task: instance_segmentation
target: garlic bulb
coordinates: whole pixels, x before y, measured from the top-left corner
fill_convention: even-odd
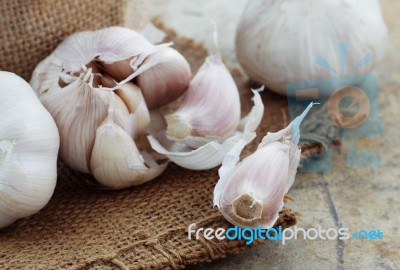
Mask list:
[[[323,0],[319,1],[311,0],[300,1],[284,0],[279,1],[269,0],[250,0],[247,4],[238,27],[236,38],[236,52],[238,60],[251,79],[266,85],[270,90],[286,95],[285,88],[288,83],[309,81],[327,78],[351,76],[355,74],[364,74],[370,72],[384,56],[387,42],[387,30],[383,20],[378,0]],[[354,80],[360,79],[354,76]]]
[[[112,27],[96,31],[76,33],[68,38],[49,56],[38,65],[33,74],[31,84],[42,102],[55,120],[61,136],[60,156],[68,166],[81,172],[93,174],[96,180],[111,188],[117,189],[137,185],[155,178],[165,170],[167,162],[145,151],[138,145],[150,123],[150,115],[142,90],[135,84],[134,79],[153,68],[164,63],[174,64],[173,58],[181,63],[180,55],[176,52],[169,58],[157,57],[158,53],[165,50],[170,44],[152,45],[140,34],[132,30],[120,27]],[[164,89],[160,92],[156,88],[153,93],[160,100],[171,100],[170,90]],[[110,117],[110,107],[112,112]]]
[[[59,135],[53,119],[34,94],[31,87],[22,79],[12,73],[0,71],[0,165],[0,228],[5,227],[20,218],[29,216],[37,212],[47,204],[53,193],[56,184],[57,174],[56,164],[59,146]]]
[[[144,132],[150,121],[150,116],[143,97],[138,87],[131,83],[116,86],[116,95],[111,91],[93,87],[93,81],[94,75],[90,67],[70,83],[63,87],[57,85],[43,92],[40,98],[42,102],[52,115],[56,122],[61,135],[61,142],[60,155],[67,165],[76,170],[87,173],[92,173],[97,181],[111,188],[118,189],[140,184],[157,177],[166,167],[165,162],[159,165],[150,155],[146,161],[140,156],[147,152],[140,152],[135,143],[134,139],[138,139]],[[111,106],[113,113],[108,112]]]
[[[214,190],[214,205],[216,205],[227,220],[233,224],[242,227],[250,227],[254,228],[260,226],[265,229],[273,226],[278,218],[279,212],[283,206],[283,198],[293,184],[299,163],[301,150],[298,145],[300,135],[299,126],[306,115],[313,105],[312,102],[303,113],[294,120],[287,128],[275,133],[268,133],[264,138],[254,153],[239,162],[241,152],[246,143],[245,141],[238,141],[234,147],[227,154],[219,171],[220,178]]]

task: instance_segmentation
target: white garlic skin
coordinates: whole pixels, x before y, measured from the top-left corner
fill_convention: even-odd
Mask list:
[[[163,165],[159,166],[150,161],[151,166],[146,166],[149,159],[145,160],[139,151],[131,136],[124,130],[114,123],[109,111],[108,119],[97,129],[95,142],[93,148],[91,160],[91,169],[96,180],[100,183],[112,189],[121,189],[142,184],[155,178],[161,174],[166,169],[167,163]]]
[[[159,117],[153,110],[152,117],[152,125],[153,131],[149,133],[156,136],[148,136],[151,147],[157,152],[168,157],[171,161],[184,168],[192,170],[206,170],[211,169],[221,164],[228,152],[236,145],[238,141],[242,142],[244,146],[251,142],[256,136],[255,131],[261,122],[264,112],[264,106],[258,90],[253,90],[254,95],[253,99],[254,105],[250,112],[244,117],[240,121],[238,129],[233,135],[227,138],[220,143],[215,140],[208,141],[208,138],[200,137],[189,137],[183,141],[171,141],[164,137],[166,124],[159,114]]]
[[[37,98],[29,84],[15,74],[1,71],[0,76],[0,228],[5,227],[20,218],[29,216],[37,212],[47,204],[53,194],[57,177],[57,158],[60,140],[57,128],[53,119]]]
[[[292,82],[301,82],[326,78],[349,76],[356,74],[370,73],[385,55],[388,40],[386,26],[382,17],[379,0],[306,0],[302,1],[284,0],[250,0],[247,4],[238,27],[236,37],[236,53],[238,60],[248,75],[254,80],[267,86],[270,90],[286,95],[285,85]],[[338,46],[342,43],[346,43],[348,56],[345,65],[346,70],[342,70],[341,57]],[[372,61],[353,72],[351,69],[367,54],[372,54]],[[317,64],[316,60],[319,55],[338,72],[334,73]]]
[[[156,58],[158,63],[157,65],[147,70],[138,76],[137,83],[142,91],[146,101],[147,106],[151,109],[167,104],[177,99],[187,88],[191,79],[191,70],[189,65],[185,58],[180,53],[174,49],[166,46],[156,53],[148,57],[149,59]]]
[[[90,165],[89,165],[91,153],[95,138],[96,130],[107,116],[107,113],[109,101],[105,98],[105,94],[102,95],[102,91],[93,88],[86,82],[81,79],[78,79],[64,88],[56,87],[45,92],[41,95],[40,100],[51,114],[57,124],[61,138],[60,157],[70,167],[81,172],[90,173]]]
[[[157,48],[152,44],[141,34],[131,29],[122,27],[115,26],[93,31],[87,31],[75,33],[65,39],[49,56],[39,63],[33,72],[30,83],[35,92],[39,95],[50,86],[57,82],[62,70],[66,72],[75,72],[80,70],[83,65],[87,65],[93,61],[102,63],[104,68],[109,71],[110,67],[117,66],[119,67],[113,71],[114,75],[119,75],[117,79],[121,79],[131,74],[131,69],[126,70],[126,60],[131,64],[132,69],[136,69],[144,60],[148,56],[156,52]]]

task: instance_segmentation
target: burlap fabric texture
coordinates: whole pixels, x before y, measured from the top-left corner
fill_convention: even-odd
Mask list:
[[[212,191],[218,179],[217,169],[198,172],[185,170],[172,164],[162,176],[145,185],[121,191],[102,190],[95,184],[91,176],[73,172],[60,162],[58,182],[54,196],[46,207],[34,216],[20,220],[11,226],[0,231],[0,269],[173,269],[226,257],[228,254],[237,253],[248,248],[243,241],[189,240],[187,236],[188,224],[196,223],[197,227],[226,228],[230,226],[212,205]],[[7,1],[0,1],[1,18],[0,57],[1,69],[12,71],[28,79],[33,68],[47,54],[66,36],[75,31],[99,28],[106,26],[123,23],[124,1],[99,0],[94,6],[90,0],[70,1]],[[263,96],[268,116],[257,131],[259,135],[252,145],[246,148],[245,155],[254,149],[266,131],[275,131],[283,127],[282,108],[286,106],[285,99],[266,92]],[[168,39],[174,41],[174,47],[184,54],[195,72],[206,56],[206,52],[202,47],[168,32]],[[245,113],[252,107],[250,87],[238,72],[233,72],[240,89],[243,102],[242,108]],[[295,224],[296,216],[289,210],[284,208],[276,225],[287,227]]]
[[[65,37],[77,31],[92,30],[114,25],[128,25],[132,27],[143,26],[146,19],[146,6],[144,0],[68,0],[64,1],[58,0],[1,0],[0,5],[0,70],[12,71],[27,80],[30,80],[31,73],[39,61],[46,57]]]

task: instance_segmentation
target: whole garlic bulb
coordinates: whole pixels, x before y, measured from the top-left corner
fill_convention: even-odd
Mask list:
[[[239,162],[241,152],[247,141],[239,141],[235,145],[228,153],[225,158],[219,171],[220,178],[214,190],[214,205],[216,205],[227,220],[233,224],[242,227],[250,227],[254,228],[260,226],[264,229],[272,227],[278,218],[280,209],[282,211],[284,195],[288,192],[294,181],[299,163],[301,150],[298,145],[300,135],[299,126],[306,115],[313,105],[312,102],[303,113],[291,122],[289,126],[279,132],[267,134],[259,145],[255,152]]]
[[[13,73],[0,71],[0,197],[0,228],[5,227],[20,218],[29,216],[37,212],[46,205],[54,192],[57,176],[57,158],[59,147],[59,134],[53,119],[37,98],[28,83]]]
[[[282,0],[249,0],[237,29],[236,42],[236,52],[238,60],[246,72],[252,79],[265,85],[270,89],[278,93],[286,94],[285,89],[286,84],[294,82],[301,82],[326,78],[349,76],[356,74],[364,74],[370,72],[384,56],[387,42],[387,30],[383,20],[378,0],[306,0],[302,1]],[[347,44],[340,49],[340,44]]]

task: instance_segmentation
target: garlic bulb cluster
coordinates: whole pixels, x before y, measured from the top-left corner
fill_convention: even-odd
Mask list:
[[[12,73],[0,71],[0,189],[0,228],[5,227],[20,218],[29,216],[37,212],[47,204],[53,194],[56,183],[57,175],[56,165],[59,146],[59,136],[57,128],[51,116],[46,110],[35,95],[30,86],[23,79]]]
[[[179,108],[173,113],[165,116],[166,124],[166,131],[157,138],[149,135],[149,140],[154,150],[166,156],[175,163],[182,167],[195,170],[206,170],[220,165],[226,153],[237,141],[246,138],[246,144],[254,138],[254,132],[261,121],[264,109],[259,93],[254,91],[254,101],[255,105],[249,115],[241,123],[240,116],[240,99],[237,87],[230,73],[223,63],[218,50],[207,58],[191,82],[188,89],[184,94]],[[164,141],[164,146],[158,141]],[[162,136],[169,138],[169,142]]]
[[[254,80],[263,84],[268,88],[278,93],[286,94],[285,88],[287,83],[312,81],[326,78],[350,76],[357,74],[364,74],[370,72],[384,56],[387,43],[387,30],[381,12],[379,0],[307,0],[303,1],[281,0],[250,0],[246,6],[237,30],[236,41],[236,52],[239,62],[250,77]]]
[[[233,224],[242,227],[250,227],[254,228],[260,226],[264,229],[272,227],[278,218],[280,209],[282,211],[284,195],[288,192],[294,181],[299,163],[301,150],[298,145],[300,135],[299,126],[306,115],[313,105],[312,102],[303,113],[291,122],[289,126],[282,130],[275,133],[268,133],[264,138],[254,153],[239,162],[241,152],[247,141],[238,141],[232,149],[227,154],[219,171],[220,178],[214,190],[214,205],[216,205],[227,220]]]
[[[169,44],[153,45],[142,35],[130,29],[119,27],[111,27],[96,31],[76,33],[69,37],[56,48],[54,52],[40,63],[35,70],[30,83],[44,105],[55,120],[61,136],[60,156],[72,168],[81,172],[93,174],[97,181],[113,189],[118,189],[140,184],[156,177],[166,168],[166,161],[136,145],[143,136],[150,122],[149,108],[156,108],[177,99],[187,88],[190,82],[191,74],[189,64],[176,50],[169,48]]]

